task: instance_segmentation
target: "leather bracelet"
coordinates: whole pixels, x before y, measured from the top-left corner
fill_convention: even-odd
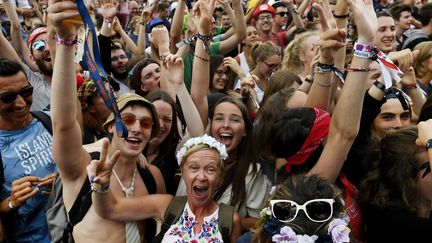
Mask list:
[[[385,93],[385,89],[386,91],[385,85],[380,82],[377,80],[376,79],[373,83],[373,85]]]
[[[72,39],[64,39],[57,37],[56,40],[56,44],[66,46],[73,46],[78,42],[77,39],[78,38]]]
[[[338,15],[334,13],[333,12],[333,17],[336,18],[340,19],[344,19],[349,17],[349,13],[344,15]]]

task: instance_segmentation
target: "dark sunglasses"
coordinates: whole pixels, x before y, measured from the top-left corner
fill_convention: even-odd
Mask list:
[[[31,96],[33,92],[33,86],[27,86],[19,91],[19,92],[14,93],[10,92],[5,92],[7,93],[0,94],[0,101],[4,103],[11,103],[15,101],[18,95],[19,95],[24,98],[27,97]]]
[[[153,123],[152,119],[148,117],[140,118],[142,119],[137,119],[135,115],[131,114],[124,114],[123,116],[122,114],[122,119],[125,125],[128,126],[132,126],[137,122],[135,121],[139,120],[140,126],[143,129],[148,129],[152,127]]]
[[[332,217],[333,213],[333,203],[336,201],[333,199],[314,199],[306,202],[302,205],[297,204],[296,202],[289,200],[270,200],[271,207],[271,211],[273,216],[280,221],[285,223],[293,221],[297,216],[299,211],[303,210],[305,214],[311,221],[316,222],[323,222],[327,221]]]
[[[32,47],[33,49],[38,51],[41,52],[45,50],[47,45],[45,41],[43,40],[39,40],[35,41],[32,45]]]
[[[288,15],[288,12],[279,12],[277,13],[280,17],[284,17]]]
[[[421,170],[426,169],[422,175],[422,178],[426,177],[431,171],[430,162],[428,161],[425,162],[420,165],[420,167],[416,168],[415,171],[416,174],[420,172]]]

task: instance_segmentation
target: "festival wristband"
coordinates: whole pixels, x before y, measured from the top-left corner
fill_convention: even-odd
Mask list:
[[[56,44],[66,46],[73,46],[78,42],[77,39],[78,38],[72,39],[64,39],[57,37],[56,38]]]
[[[385,93],[386,88],[384,84],[383,84],[377,80],[376,79],[373,83],[373,85]]]
[[[357,57],[367,59],[372,59],[376,55],[373,50],[375,46],[372,44],[363,44],[356,42],[355,41],[354,48],[354,56]]]

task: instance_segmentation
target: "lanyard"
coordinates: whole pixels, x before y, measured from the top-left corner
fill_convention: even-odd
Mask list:
[[[116,127],[117,135],[120,137],[128,137],[128,131],[122,120],[114,95],[111,89],[107,90],[99,73],[100,71],[107,81],[108,80],[107,75],[103,67],[102,62],[100,56],[99,47],[96,34],[95,27],[84,3],[83,0],[77,0],[78,10],[81,16],[85,29],[89,28],[92,35],[93,55],[92,57],[91,52],[87,42],[88,36],[85,37],[84,46],[84,55],[86,56],[87,62],[91,77],[96,87],[99,94],[103,100],[108,109],[114,114],[114,119]]]

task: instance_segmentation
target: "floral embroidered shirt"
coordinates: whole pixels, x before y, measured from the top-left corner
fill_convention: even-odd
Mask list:
[[[222,236],[218,228],[219,220],[218,216],[219,208],[210,215],[203,218],[202,226],[199,232],[194,233],[194,227],[197,223],[195,216],[189,207],[188,203],[186,203],[185,208],[182,214],[177,222],[171,226],[165,234],[162,242],[167,243],[223,243]]]

